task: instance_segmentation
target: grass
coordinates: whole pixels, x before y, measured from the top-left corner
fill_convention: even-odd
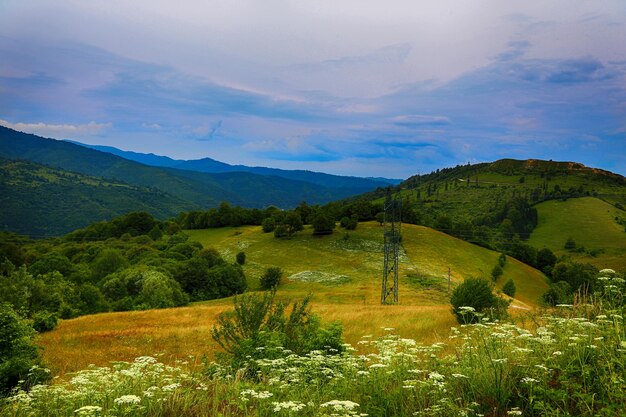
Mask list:
[[[437,342],[455,322],[449,306],[447,290],[447,271],[450,266],[452,287],[469,275],[488,278],[499,254],[422,226],[403,225],[403,251],[399,269],[399,306],[380,306],[380,289],[382,261],[382,230],[377,222],[362,223],[344,239],[345,232],[339,231],[327,236],[313,237],[309,228],[287,240],[280,240],[254,226],[189,231],[191,238],[200,242],[206,247],[216,247],[228,261],[234,261],[236,253],[243,250],[246,254],[245,271],[252,291],[259,288],[259,278],[268,266],[280,266],[286,274],[277,294],[279,298],[296,299],[313,292],[312,309],[326,321],[342,321],[346,341],[356,343],[363,334],[381,335],[384,328],[394,328],[402,334],[427,343]],[[215,347],[210,336],[210,330],[218,314],[232,306],[230,298],[199,303],[185,308],[101,314],[62,321],[56,330],[41,335],[39,339],[46,362],[52,364],[54,373],[63,374],[85,368],[90,364],[105,365],[114,360],[132,361],[136,356],[162,354],[163,361],[188,360],[191,354],[196,360],[206,354],[212,357]],[[541,293],[547,289],[545,278],[540,272],[509,258],[498,286],[513,277],[517,287],[515,306],[532,309]]]
[[[564,200],[547,201],[536,206],[539,214],[539,223],[529,239],[530,244],[539,248],[546,247],[551,249],[559,256],[568,256],[577,261],[592,263],[598,267],[612,268],[618,270],[626,270],[626,232],[623,226],[616,222],[615,216],[626,218],[626,213],[617,209],[604,201],[591,197]],[[569,237],[573,238],[578,246],[584,246],[586,251],[581,253],[571,252],[564,249],[564,244]],[[601,250],[595,257],[588,253],[593,250]]]

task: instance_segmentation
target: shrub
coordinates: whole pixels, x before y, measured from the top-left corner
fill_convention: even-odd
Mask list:
[[[561,304],[570,304],[572,301],[572,289],[569,283],[565,281],[560,281],[551,284],[549,289],[542,295],[542,300],[547,304],[551,306],[555,306]]]
[[[340,226],[346,229],[347,230],[355,230],[358,225],[358,216],[354,215],[350,217],[345,216],[341,218],[340,222]]]
[[[509,279],[504,285],[502,289],[502,292],[507,295],[511,297],[514,297],[516,292],[516,287],[513,280]]]
[[[276,222],[274,218],[270,217],[263,219],[262,225],[262,229],[264,233],[268,233],[273,232],[276,227]]]
[[[34,329],[14,311],[9,304],[0,304],[0,395],[6,395],[22,380],[26,386],[47,380],[47,374],[29,372],[34,367],[38,367],[41,363],[38,349],[34,343]]]
[[[53,330],[56,326],[58,321],[58,316],[54,313],[50,313],[46,311],[42,311],[34,314],[32,318],[33,322],[33,327],[37,332],[41,333]]]
[[[285,225],[281,224],[277,226],[276,226],[274,230],[274,237],[279,238],[290,236],[288,232],[288,227]]]
[[[508,305],[507,301],[494,295],[488,281],[478,278],[466,278],[463,283],[456,287],[452,293],[450,301],[453,308],[452,310],[460,324],[465,323],[478,321],[481,315],[485,315],[493,320],[505,316]]]
[[[504,267],[506,263],[506,254],[504,253],[500,253],[498,260],[498,263],[501,268],[505,268]]]
[[[576,244],[573,238],[571,237],[569,237],[566,241],[564,248],[567,250],[572,250],[576,248]]]
[[[246,256],[245,252],[241,251],[236,254],[236,260],[237,264],[242,265],[244,265],[246,260]]]
[[[335,227],[335,221],[329,216],[325,213],[319,211],[313,218],[311,222],[313,229],[313,234],[316,235],[332,234]]]
[[[337,322],[323,328],[320,319],[312,313],[309,306],[311,295],[305,297],[302,301],[293,303],[290,312],[286,314],[288,304],[281,302],[275,302],[275,291],[262,294],[248,294],[234,298],[234,310],[222,313],[218,318],[217,323],[211,330],[212,337],[224,350],[227,354],[224,358],[235,368],[248,367],[248,376],[254,376],[258,367],[255,359],[266,358],[274,352],[274,348],[282,347],[293,353],[300,355],[316,350],[339,353],[343,350],[341,325]]]
[[[282,269],[279,267],[270,267],[266,269],[264,274],[260,280],[261,287],[266,290],[275,289],[280,283],[283,273]]]
[[[495,282],[503,275],[503,271],[502,267],[498,264],[496,264],[492,270],[491,275],[493,279],[494,283]]]

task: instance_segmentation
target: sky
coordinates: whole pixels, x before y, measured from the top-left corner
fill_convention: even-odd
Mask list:
[[[213,158],[227,163],[320,171],[344,175],[402,178],[460,164],[486,162],[504,158],[574,161],[626,175],[626,3],[622,0],[447,0],[427,1],[405,0],[176,0],[0,0],[0,124],[25,132],[183,159]]]

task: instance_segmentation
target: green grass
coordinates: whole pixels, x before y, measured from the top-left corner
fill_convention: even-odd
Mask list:
[[[615,217],[626,218],[626,213],[597,198],[585,197],[563,201],[547,201],[536,206],[539,214],[539,223],[529,239],[529,243],[537,248],[548,247],[558,255],[570,256],[573,260],[591,263],[601,268],[626,269],[626,233],[623,226],[616,222]],[[581,253],[571,252],[564,249],[564,244],[569,237],[573,237],[578,247],[583,246],[587,250]],[[594,250],[604,251],[594,257],[588,253]]]
[[[359,223],[357,230],[347,233],[339,229],[332,235],[317,237],[311,236],[311,230],[307,228],[290,239],[275,239],[272,234],[264,234],[259,227],[250,226],[235,228],[197,230],[187,231],[192,239],[201,242],[204,246],[217,248],[227,260],[233,259],[237,252],[244,251],[247,257],[244,267],[251,289],[257,289],[259,278],[268,266],[279,266],[284,270],[286,277],[295,276],[280,286],[282,292],[300,295],[310,292],[314,293],[318,301],[346,304],[379,304],[383,257],[382,229],[377,222]],[[490,272],[497,262],[499,254],[426,227],[411,225],[403,225],[403,250],[400,258],[399,275],[399,303],[405,305],[439,305],[447,302],[447,283],[448,267],[453,285],[470,276],[490,279]],[[547,287],[545,277],[538,271],[509,257],[504,269],[504,275],[498,282],[499,287],[511,277],[517,285],[516,299],[533,306]],[[428,276],[433,286],[415,285],[415,276]]]

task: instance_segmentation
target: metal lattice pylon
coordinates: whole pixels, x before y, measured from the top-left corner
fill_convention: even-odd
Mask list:
[[[401,236],[401,196],[399,192],[392,196],[390,188],[387,195],[384,205],[384,267],[382,281],[381,304],[398,304],[398,264]]]

